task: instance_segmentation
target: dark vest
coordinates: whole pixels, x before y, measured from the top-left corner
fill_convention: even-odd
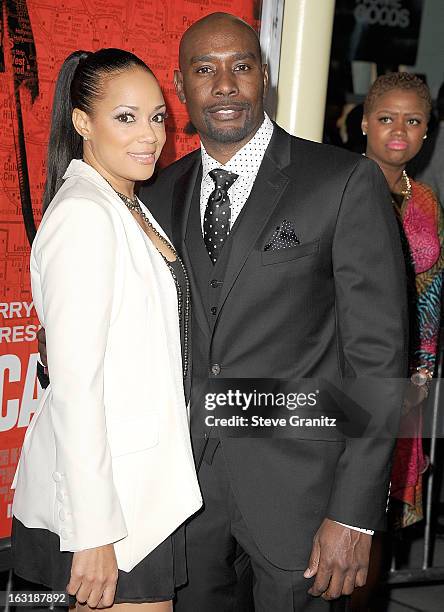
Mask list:
[[[232,243],[232,232],[228,237],[217,263],[213,265],[208,254],[202,235],[200,212],[200,193],[201,181],[199,176],[195,186],[191,203],[186,232],[185,239],[195,282],[192,288],[192,301],[195,305],[197,299],[202,301],[208,323],[208,331],[206,335],[193,315],[192,322],[192,378],[191,411],[191,427],[193,435],[200,435],[201,431],[202,412],[199,408],[202,403],[202,384],[207,380],[211,364],[210,345],[210,340],[217,317],[219,300]]]

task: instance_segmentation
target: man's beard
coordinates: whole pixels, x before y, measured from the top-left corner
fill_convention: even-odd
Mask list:
[[[251,108],[248,108],[247,110],[245,123],[242,126],[234,128],[221,128],[215,127],[209,116],[208,111],[204,115],[204,119],[206,127],[207,137],[216,142],[221,143],[234,143],[239,142],[245,139],[253,132],[255,127],[253,118],[252,117]]]

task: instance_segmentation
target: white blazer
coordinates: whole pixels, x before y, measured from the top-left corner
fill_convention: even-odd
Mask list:
[[[27,430],[16,475],[13,513],[26,527],[47,529],[59,535],[61,551],[77,551],[114,542],[119,569],[129,571],[202,505],[190,443],[188,418],[184,400],[177,295],[172,276],[161,256],[113,189],[92,167],[79,160],[72,160],[64,177],[65,181],[44,215],[31,250],[31,279],[34,304],[41,323],[46,330],[49,374],[51,382]],[[164,235],[148,210],[144,209],[154,226]]]

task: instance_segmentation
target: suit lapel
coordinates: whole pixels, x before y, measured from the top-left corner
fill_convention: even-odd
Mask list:
[[[196,156],[190,167],[176,180],[173,193],[172,216],[172,232],[174,244],[179,250],[182,257],[186,256],[185,236],[193,193],[199,173],[201,169],[201,161],[200,150]]]
[[[289,181],[289,177],[281,170],[289,164],[291,140],[289,135],[275,125],[275,130],[271,141],[261,165],[251,193],[238,221],[239,225],[233,235],[233,242],[226,270],[224,282],[219,301],[219,314],[225,301],[232,287],[243,267],[259,236],[279,201]]]
[[[196,159],[191,166],[176,182],[173,194],[172,217],[172,230],[173,242],[181,257],[186,267],[190,280],[193,299],[193,309],[199,325],[208,338],[210,333],[208,322],[201,297],[199,288],[191,262],[185,239],[193,194],[197,182],[202,175],[201,156],[199,150],[196,155]]]

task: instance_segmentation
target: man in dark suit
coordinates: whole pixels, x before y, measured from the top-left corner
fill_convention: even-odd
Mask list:
[[[262,63],[258,37],[248,25],[231,15],[218,13],[198,21],[185,33],[180,46],[180,69],[175,76],[176,90],[202,140],[202,147],[165,169],[153,184],[142,189],[141,197],[171,236],[189,271],[193,297],[191,427],[205,507],[187,526],[188,585],[178,593],[177,612],[225,612],[236,609],[235,558],[247,557],[253,571],[255,608],[259,612],[329,609],[327,603],[365,583],[372,530],[383,528],[393,441],[381,438],[343,439],[319,435],[317,439],[225,437],[210,434],[202,428],[202,392],[207,382],[225,378],[280,379],[369,377],[378,380],[405,376],[406,358],[406,311],[402,253],[386,183],[377,166],[365,158],[335,148],[292,137],[264,115],[263,99],[267,84],[267,69]],[[399,405],[385,405],[382,410],[395,413]],[[315,577],[308,592],[307,580]]]

